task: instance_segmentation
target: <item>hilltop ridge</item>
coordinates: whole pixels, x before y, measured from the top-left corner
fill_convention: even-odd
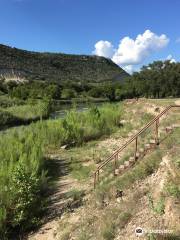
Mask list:
[[[15,74],[24,77],[29,80],[41,80],[43,81],[63,83],[69,81],[69,82],[84,83],[97,83],[109,81],[117,81],[121,80],[130,75],[117,65],[111,60],[103,57],[86,55],[79,55],[59,53],[37,52],[28,51],[15,48],[0,44],[0,73],[2,76],[8,74]]]

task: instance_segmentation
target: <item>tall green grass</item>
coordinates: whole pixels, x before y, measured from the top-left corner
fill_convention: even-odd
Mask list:
[[[25,103],[25,101],[23,100],[10,98],[8,95],[1,95],[0,93],[0,107],[5,108],[11,107],[14,106],[24,105]]]
[[[32,101],[27,103],[23,105],[16,105],[9,107],[4,108],[0,107],[0,128],[3,128],[3,126],[10,125],[16,125],[25,123],[29,122],[33,120],[36,120],[44,118],[48,116],[50,111],[50,103],[46,101],[42,102],[43,101],[36,102]]]
[[[119,105],[106,104],[100,108],[92,107],[87,112],[79,113],[74,109],[68,112],[67,116],[61,120],[53,120],[41,121],[32,124],[27,127],[21,127],[16,129],[12,129],[1,135],[0,142],[0,233],[1,239],[6,231],[7,232],[11,229],[20,228],[22,232],[37,223],[39,214],[43,201],[41,197],[46,183],[45,160],[45,156],[50,147],[59,147],[63,144],[73,143],[74,145],[78,145],[88,140],[97,138],[103,135],[112,133],[118,126],[122,112],[122,107]]]

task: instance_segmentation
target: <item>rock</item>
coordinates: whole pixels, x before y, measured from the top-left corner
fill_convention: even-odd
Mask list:
[[[150,139],[149,143],[152,144],[156,144],[156,141],[154,139]]]
[[[130,163],[134,163],[135,162],[135,158],[134,157],[130,157],[129,160]]]
[[[159,106],[158,108],[157,106],[154,110],[155,112],[159,112],[160,110]]]
[[[145,148],[148,149],[152,148],[151,147],[150,144],[145,144]]]
[[[125,166],[124,165],[120,165],[119,170],[119,171],[123,171],[125,168]]]
[[[115,169],[115,175],[118,175],[119,173],[119,169]]]
[[[124,164],[125,167],[129,167],[130,163],[129,161],[125,161]]]
[[[68,147],[68,145],[65,145],[61,146],[61,149],[67,149]]]
[[[117,203],[120,203],[122,200],[122,198],[118,198],[116,199]]]
[[[140,148],[139,151],[140,153],[144,153],[144,148]]]
[[[126,123],[127,121],[123,119],[123,120],[120,121],[120,125],[121,123],[122,125]]]

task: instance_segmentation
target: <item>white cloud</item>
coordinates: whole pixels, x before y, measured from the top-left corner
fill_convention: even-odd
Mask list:
[[[100,56],[103,56],[108,58],[112,58],[112,57],[114,53],[114,48],[112,44],[110,43],[112,42],[106,41],[100,40],[102,41],[98,41],[95,45],[94,48],[95,46],[95,51],[94,49],[93,54]]]
[[[123,38],[120,42],[119,46],[116,52],[113,57],[113,61],[117,63],[118,64],[126,65],[135,64],[139,64],[143,62],[146,57],[147,57],[153,52],[163,48],[168,44],[169,40],[166,36],[166,35],[163,34],[159,36],[155,34],[149,30],[146,30],[142,35],[140,34],[137,36],[135,40],[132,39],[128,37]]]
[[[117,49],[114,49],[112,43],[111,43],[107,41],[100,41],[95,44],[95,49],[93,53],[100,56],[110,57],[115,63],[126,69],[129,69],[128,72],[132,72],[135,64],[136,65],[141,64],[148,56],[154,52],[158,51],[167,46],[169,40],[165,34],[158,35],[154,33],[149,30],[146,30],[143,34],[139,34],[135,39],[133,39],[127,36],[120,40],[120,41],[119,45]]]
[[[176,63],[176,61],[171,54],[167,56],[166,60],[168,60],[172,63]]]

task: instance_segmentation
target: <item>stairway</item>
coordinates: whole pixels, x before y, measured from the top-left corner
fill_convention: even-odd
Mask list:
[[[150,139],[148,143],[145,144],[143,148],[139,148],[135,155],[136,156],[131,156],[128,161],[126,161],[117,168],[115,170],[114,175],[116,176],[123,173],[126,170],[132,167],[138,160],[143,158],[143,157],[157,146],[157,144],[155,139]],[[174,127],[173,126],[169,126],[165,128],[161,131],[164,132],[169,133],[169,134],[173,132]]]
[[[165,139],[169,134],[171,134],[176,127],[180,127],[180,125],[176,124],[174,124],[167,126],[163,128],[160,128],[160,119],[163,115],[165,118],[165,114],[169,112],[172,108],[180,108],[180,105],[171,105],[167,107],[159,114],[147,124],[147,125],[134,135],[130,137],[130,139],[122,146],[118,149],[109,157],[99,165],[94,173],[94,187],[95,189],[97,183],[100,182],[99,176],[102,171],[103,173],[103,168],[108,164],[112,162],[114,163],[113,172],[113,174],[109,174],[109,176],[104,179],[109,179],[113,177],[113,175],[116,176],[123,174],[126,171],[132,167],[135,163],[141,159],[147,154],[157,147],[161,142],[164,138],[165,135]],[[129,159],[125,161],[118,166],[119,154],[121,152],[129,146],[134,140],[135,142],[135,148],[134,155],[129,157]],[[155,138],[152,138],[147,141],[143,146],[139,147],[138,144],[139,137],[140,137],[142,133],[143,133],[152,126],[155,124]]]

